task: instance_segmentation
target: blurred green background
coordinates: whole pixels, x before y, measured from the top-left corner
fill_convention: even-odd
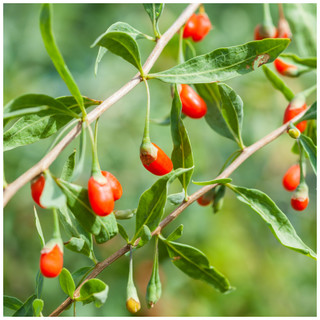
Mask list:
[[[144,296],[152,265],[153,241],[134,254],[134,275],[142,305],[140,316],[316,316],[316,262],[279,244],[263,221],[245,205],[236,200],[234,195],[227,191],[223,210],[214,216],[210,209],[193,204],[175,221],[163,231],[165,235],[181,224],[185,225],[184,234],[179,242],[193,245],[207,254],[211,263],[226,276],[237,290],[227,295],[221,295],[205,283],[191,279],[173,266],[164,249],[160,246],[161,276],[164,294],[153,310],[147,309]],[[54,32],[60,49],[83,95],[103,100],[127,82],[136,72],[132,66],[117,56],[107,53],[100,64],[98,74],[94,77],[94,64],[98,48],[89,48],[96,38],[115,22],[123,21],[148,34],[153,34],[149,19],[141,4],[54,4]],[[44,48],[39,31],[39,4],[4,4],[4,104],[14,98],[27,93],[42,93],[54,97],[69,95],[67,88],[55,70]],[[142,137],[146,104],[146,93],[143,85],[139,85],[107,111],[100,119],[99,152],[101,167],[113,173],[120,181],[124,190],[123,198],[116,203],[116,209],[136,208],[140,195],[158,179],[142,167],[139,157],[139,147]],[[259,189],[268,194],[286,214],[305,243],[316,251],[316,179],[308,164],[307,182],[310,188],[310,204],[304,212],[295,212],[290,206],[290,194],[283,189],[281,183],[283,174],[298,158],[290,152],[292,141],[288,135],[284,135],[249,158],[232,176],[234,184]],[[30,186],[26,184],[12,199],[4,210],[4,293],[25,301],[34,291],[41,247],[35,228]],[[262,73],[262,69],[227,82],[243,98],[244,106],[243,140],[247,146],[281,125],[284,109],[288,105],[283,96],[272,88]],[[195,45],[198,53],[205,53],[220,47],[241,44],[252,40],[254,26],[262,21],[262,4],[206,4],[205,8],[214,27],[205,40]],[[226,159],[236,148],[235,143],[218,135],[208,127],[204,119],[196,120],[186,118],[185,122],[193,148],[195,163],[194,180],[208,180],[214,178]],[[105,270],[99,277],[109,285],[109,296],[104,306],[97,310],[92,303],[85,306],[77,305],[77,316],[130,316],[125,307],[128,257],[123,257]],[[41,159],[53,139],[54,137],[4,153],[5,176],[8,182],[12,181]],[[150,80],[151,98],[151,117],[157,119],[166,117],[171,107],[170,85]],[[57,279],[45,279],[43,295],[45,316],[53,311],[65,298]],[[177,34],[169,43],[154,67],[154,71],[167,69],[177,63]],[[169,155],[172,149],[170,127],[152,124],[151,139]],[[185,8],[185,4],[167,4],[160,20],[160,29],[163,33]],[[101,261],[125,244],[122,238],[118,236],[105,244],[96,246],[96,255]],[[66,250],[64,266],[72,272],[81,267],[90,265],[90,260],[79,254]],[[315,83],[316,73],[308,73],[297,79],[284,79],[290,88],[297,93]],[[66,148],[50,168],[58,176],[65,161],[74,148],[78,148],[78,139]],[[52,231],[52,214],[37,207],[46,240],[50,239]],[[310,37],[316,36],[315,4],[304,5],[311,30]],[[77,182],[85,186],[90,174],[91,156],[88,146],[85,170]],[[151,51],[154,44],[146,41],[139,41],[143,62]],[[120,222],[132,236],[135,220]],[[287,51],[303,55],[294,39]],[[275,23],[278,17],[277,7],[274,3],[271,8]],[[181,191],[176,181],[169,189],[172,193]],[[296,8],[285,4],[285,13]],[[190,185],[190,194],[199,188],[194,185]],[[67,310],[62,315],[72,315],[72,310]],[[12,311],[4,309],[5,315],[10,315]],[[174,208],[168,204],[167,214]],[[316,100],[313,94],[309,102]]]

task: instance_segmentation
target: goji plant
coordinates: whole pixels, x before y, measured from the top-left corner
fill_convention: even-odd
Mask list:
[[[224,298],[228,306],[235,303],[237,276],[229,277],[230,269],[220,259],[217,266],[211,258],[211,252],[200,245],[206,229],[232,233],[233,229],[221,222],[221,217],[233,214],[241,221],[238,209],[245,205],[248,211],[259,216],[271,232],[265,246],[275,238],[283,247],[272,244],[269,250],[292,250],[308,259],[317,259],[314,250],[302,240],[306,237],[301,228],[295,229],[298,219],[309,221],[315,214],[313,174],[317,172],[315,77],[317,60],[309,30],[297,16],[305,10],[303,6],[256,4],[261,20],[251,20],[252,29],[246,42],[216,48],[215,43],[208,45],[211,51],[203,52],[204,44],[214,39],[215,30],[223,27],[212,16],[212,4],[189,4],[163,34],[160,25],[166,18],[165,5],[147,3],[139,9],[152,21],[148,35],[126,22],[107,22],[99,27],[102,35],[90,34],[93,79],[81,79],[82,86],[76,85],[81,75],[73,76],[63,55],[63,47],[55,37],[56,29],[53,25],[53,4],[38,5],[41,38],[48,57],[70,93],[54,98],[49,93],[52,88],[48,82],[46,93],[25,93],[13,90],[19,96],[5,102],[3,117],[4,124],[3,147],[5,152],[4,173],[10,165],[5,154],[21,146],[28,152],[33,144],[40,145],[49,140],[49,145],[42,158],[24,173],[4,182],[4,206],[15,201],[17,191],[27,189],[34,206],[24,205],[23,210],[34,217],[34,225],[23,225],[37,233],[41,244],[36,248],[31,246],[26,238],[24,250],[38,256],[38,262],[32,271],[36,280],[35,291],[24,298],[5,292],[4,307],[14,316],[59,316],[72,305],[75,317],[80,301],[84,306],[81,314],[90,316],[89,302],[102,310],[100,315],[111,316],[108,301],[116,290],[121,290],[122,309],[137,315],[168,315],[169,311],[153,314],[148,309],[167,309],[166,292],[170,290],[163,267],[168,260],[195,283],[203,281],[203,292],[211,287],[220,294],[228,294]],[[96,96],[85,97],[84,81],[95,82],[94,75],[106,73],[116,78],[120,63],[129,63],[136,73],[130,81],[104,100]],[[139,110],[124,109],[127,116],[121,115],[121,136],[133,144],[134,152],[128,149],[119,135],[111,133],[112,144],[97,142],[106,136],[106,128],[116,126],[116,117],[109,121],[104,113],[139,84],[144,87],[140,94],[131,95],[131,100],[138,100]],[[295,160],[260,158],[259,168],[249,168],[249,177],[242,182],[233,172],[259,150],[281,137],[284,142],[278,153],[287,154]],[[270,163],[264,179],[272,181],[272,189],[290,195],[279,204],[263,191],[264,185],[260,173],[265,163]],[[46,280],[59,285],[59,305],[49,311],[50,303],[41,291]],[[256,92],[259,84],[274,98],[275,107],[284,116],[276,118],[271,105],[261,112],[248,107],[263,105],[264,95]],[[122,277],[97,279],[101,272],[122,257]],[[193,232],[195,238],[182,237],[184,227],[181,223],[169,232],[165,229],[191,205],[192,224],[185,214],[180,217],[179,223],[185,218],[185,229]],[[261,117],[269,133],[264,136],[253,134],[256,122],[252,120],[252,112]],[[173,66],[161,53],[171,39],[175,62]],[[118,57],[114,69],[105,71],[103,63],[113,55]],[[161,101],[151,86],[159,82],[167,98]],[[181,289],[191,299],[185,305],[196,303],[197,296],[191,297],[192,287],[184,285]],[[128,190],[134,190],[134,206],[123,208],[124,199],[130,196]],[[145,269],[138,259],[139,251],[149,258],[151,264]],[[85,18],[95,25],[95,18],[89,13],[94,4],[87,4],[88,12]],[[217,254],[225,259],[232,251],[221,249]],[[73,142],[75,150],[68,154],[61,152]],[[130,121],[139,122],[138,131],[132,129]],[[244,83],[251,95],[245,94],[239,83]],[[78,265],[81,255],[86,257],[86,265]],[[260,232],[247,235],[252,243]],[[245,79],[257,74],[254,85]],[[19,272],[26,276],[24,265],[18,265]],[[208,156],[213,150],[220,163]],[[231,205],[233,194],[240,202]],[[153,114],[162,114],[164,118],[154,119]],[[221,241],[212,230],[214,242]],[[215,139],[206,136],[208,132],[216,134]],[[111,83],[98,83],[109,89]],[[210,221],[209,213],[214,212],[214,220]],[[258,296],[253,287],[250,296]],[[276,170],[278,166],[284,169],[281,174]],[[273,14],[278,20],[278,25],[273,22]],[[293,49],[305,45],[302,51]],[[140,40],[149,41],[145,47]],[[253,220],[254,229],[259,220]],[[174,147],[167,147],[170,140]],[[275,276],[269,282],[278,281]],[[161,103],[162,111],[156,110]],[[293,215],[294,223],[288,220]]]

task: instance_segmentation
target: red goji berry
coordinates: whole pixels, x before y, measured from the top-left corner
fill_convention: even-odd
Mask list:
[[[59,275],[62,269],[63,265],[63,253],[60,249],[58,245],[57,244],[49,251],[45,248],[41,251],[40,264],[40,269],[43,276],[51,278],[56,277]]]
[[[202,206],[206,206],[210,204],[212,201],[212,199],[205,197],[204,196],[204,195],[200,197],[197,200],[198,204]]]
[[[303,183],[300,183],[296,190],[293,194],[291,200],[291,204],[292,208],[298,211],[301,211],[307,208],[309,202],[308,191],[308,187],[306,183],[305,182],[301,182]]]
[[[300,168],[299,164],[295,164],[289,168],[283,177],[282,183],[283,183],[284,188],[289,191],[294,191],[298,186],[300,182]]]
[[[156,149],[156,156],[152,156],[146,152],[142,153],[141,149],[140,152],[140,158],[143,165],[148,171],[156,175],[161,176],[166,174],[172,171],[173,167],[173,164],[171,160],[165,153],[161,148],[159,148],[156,144],[152,143],[153,147],[157,148]]]
[[[45,208],[41,205],[40,201],[40,198],[42,194],[45,184],[45,179],[43,175],[41,175],[41,176],[33,181],[32,180],[31,187],[31,192],[33,200],[42,208]]]
[[[298,71],[298,67],[294,65],[290,64],[289,64],[278,58],[274,60],[274,65],[276,69],[281,75],[294,77],[297,76]]]
[[[180,89],[180,93],[179,93],[182,105],[182,113],[192,118],[197,119],[202,117],[206,115],[207,110],[207,106],[205,102],[190,86],[185,84],[181,84]]]
[[[212,27],[212,25],[209,18],[206,13],[202,13],[198,14],[193,14],[189,19],[185,25],[183,34],[183,38],[187,38],[190,37],[194,40],[192,41],[198,42],[200,41],[208,34]]]
[[[292,36],[292,34],[290,28],[290,27],[286,19],[282,18],[278,20],[278,38],[289,38],[289,40]]]
[[[122,187],[120,183],[116,178],[116,177],[109,172],[105,171],[101,171],[104,177],[105,176],[109,183],[111,187],[113,193],[114,201],[116,201],[121,198],[123,192]]]
[[[284,124],[288,122],[296,116],[302,112],[307,109],[307,106],[304,98],[294,98],[289,104],[286,109],[284,114],[283,123]],[[297,129],[301,132],[305,130],[307,125],[307,121],[302,121],[296,125]]]
[[[107,179],[103,182],[97,182],[92,175],[88,182],[88,195],[90,204],[92,209],[97,215],[101,216],[105,216],[109,214],[113,211],[114,207],[114,196],[112,188],[110,184]]]

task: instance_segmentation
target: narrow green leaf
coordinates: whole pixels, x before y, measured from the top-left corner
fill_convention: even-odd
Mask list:
[[[82,267],[78,269],[72,273],[72,276],[74,280],[77,280],[78,284],[77,282],[76,288],[82,282],[81,280],[94,268],[94,264],[93,266],[88,266]]]
[[[164,243],[172,260],[173,264],[177,267],[182,271],[192,278],[202,280],[213,286],[214,288],[223,293],[226,293],[234,289],[230,285],[228,279],[224,276],[212,266],[211,267],[207,258],[204,253],[197,249],[188,245],[178,243],[166,240]]]
[[[197,185],[205,185],[220,184],[224,184],[229,183],[233,180],[230,178],[226,178],[224,179],[218,179],[206,181],[199,182],[195,181],[193,181],[191,182]]]
[[[264,73],[267,78],[271,83],[273,87],[281,92],[288,101],[290,101],[294,98],[294,94],[291,90],[291,89],[287,87],[283,80],[275,73],[270,69],[266,66],[264,64],[262,68],[264,72]]]
[[[4,133],[3,141],[3,147],[4,151],[13,149],[17,147],[27,145],[49,137],[54,134],[71,121],[73,118],[66,115],[62,115],[52,110],[44,110],[37,114],[27,115],[20,118]],[[76,113],[80,112],[79,106],[74,98],[69,96],[66,96],[55,99],[66,106]],[[101,101],[90,99],[86,97],[83,97],[86,109],[92,105],[99,105]]]
[[[155,78],[164,82],[185,84],[206,83],[217,81],[224,81],[238,76],[243,75],[255,70],[262,65],[274,61],[277,57],[290,43],[290,39],[263,39],[265,40],[254,41],[241,45],[225,48],[220,48],[206,54],[195,57],[168,70],[153,74],[148,75],[149,78]]]
[[[72,300],[73,298],[74,293],[76,286],[75,288],[75,284],[71,274],[66,268],[63,268],[59,276],[59,282],[62,289]]]
[[[68,207],[83,228],[90,233],[94,234],[95,238],[98,243],[102,243],[107,241],[113,237],[118,233],[117,224],[114,214],[112,213],[106,217],[100,217],[96,215],[92,210],[88,198],[88,194],[87,189],[60,179],[57,181],[65,194],[67,198],[67,203]]]
[[[121,31],[113,31],[108,29],[105,33],[98,37],[92,46],[101,46],[107,49],[113,53],[121,57],[125,60],[133,65],[142,73],[141,61],[139,48],[137,44],[135,39],[129,34],[125,32]]]
[[[35,113],[39,112],[39,111],[51,109],[55,113],[67,115],[76,118],[80,118],[77,114],[68,108],[61,102],[49,96],[42,94],[26,94],[12,100],[9,103],[5,105],[4,110],[3,119],[5,120],[5,124],[14,118],[23,116],[23,115]],[[36,107],[43,107],[40,109]]]
[[[181,237],[183,233],[183,226],[182,224],[180,225],[167,237],[167,241],[174,241]]]
[[[244,148],[241,136],[242,123],[243,117],[243,103],[241,97],[230,87],[225,84],[218,84],[221,100],[221,112],[224,119],[228,127],[231,134],[232,134],[233,138],[241,148]]]
[[[91,302],[95,302],[96,307],[101,307],[105,302],[107,298],[108,294],[108,286],[102,281],[98,279],[90,279],[84,283],[80,290],[80,296],[75,300],[78,301],[82,301],[84,305]]]
[[[172,104],[171,113],[171,134],[173,142],[173,149],[171,157],[173,163],[174,169],[183,168],[189,168],[193,167],[194,163],[192,150],[191,145],[187,131],[181,118],[181,110],[182,106],[180,98],[177,87],[175,84],[174,92],[174,96]],[[193,173],[193,169],[182,174],[179,179],[184,189],[187,195],[187,188],[190,182]]]
[[[304,115],[299,121],[300,122],[306,120],[318,119],[317,118],[317,102],[314,102]]]
[[[65,245],[66,248],[72,251],[83,254],[90,258],[90,259],[94,260],[94,256],[89,242],[88,242],[86,237],[82,235],[78,236],[80,237],[73,237],[69,239]]]
[[[287,58],[298,64],[312,68],[316,69],[317,67],[317,58],[316,56],[312,57],[302,58],[292,53],[283,53],[279,56],[282,57]]]
[[[317,148],[313,142],[309,137],[302,134],[301,134],[299,138],[301,144],[303,148],[307,154],[312,168],[315,174],[317,175]]]
[[[125,229],[122,225],[118,223],[118,227],[119,233],[122,237],[128,244],[129,241],[129,237]]]
[[[140,233],[140,236],[141,238],[137,246],[137,248],[139,248],[143,246],[148,242],[149,242],[152,237],[152,235],[150,229],[145,225],[144,224]]]
[[[18,317],[33,316],[33,302],[36,298],[36,295],[34,294],[28,298],[26,302],[24,302],[22,306],[11,316],[15,317]]]
[[[44,305],[44,301],[41,299],[35,299],[33,302],[33,306],[34,316],[36,317],[40,317],[42,316],[42,312]]]
[[[86,147],[86,123],[84,122],[82,122],[82,126],[80,135],[79,146],[79,157],[78,162],[74,169],[71,177],[70,178],[71,181],[76,180],[80,175],[83,172],[85,163]]]
[[[63,207],[66,203],[66,197],[53,178],[48,170],[47,169],[44,173],[45,179],[45,185],[42,193],[40,199],[40,203],[46,208],[56,208],[58,209]]]
[[[157,227],[163,215],[167,197],[168,187],[169,183],[182,174],[194,168],[189,168],[187,169],[178,169],[171,172],[157,180],[152,186],[141,195],[138,206],[136,216],[136,229],[134,237],[132,241],[140,237],[144,224],[152,231]]]
[[[69,181],[73,173],[73,172],[75,165],[75,160],[76,150],[74,150],[72,154],[68,157],[67,161],[66,161],[62,170],[61,177],[61,179],[68,181]]]
[[[51,20],[52,12],[52,4],[43,4],[41,8],[40,17],[40,29],[43,41],[46,49],[56,69],[63,80],[66,84],[71,94],[73,95],[81,109],[84,110],[84,106],[83,99],[80,92],[78,87],[75,82],[56,44],[54,37],[53,37]]]
[[[207,104],[207,112],[204,118],[212,129],[219,134],[234,141],[243,148],[241,137],[241,130],[243,114],[243,104],[241,99],[231,88],[224,84],[210,83],[212,84],[197,84],[195,85],[198,92]]]
[[[281,244],[290,249],[294,250],[312,258],[316,260],[316,255],[300,238],[297,234],[294,228],[290,222],[287,217],[277,206],[266,194],[258,190],[254,189],[249,189],[232,185],[226,185],[237,194],[237,197],[240,201],[245,203],[261,216],[261,217],[267,224],[276,238]]]
[[[317,32],[316,27],[317,23],[316,8],[316,3],[312,4],[313,8],[307,11],[306,6],[310,6],[310,4],[296,3],[285,4],[285,9],[286,17],[289,22],[292,32],[294,36],[294,41],[296,45],[299,55],[306,57],[315,56],[317,55]]]
[[[160,17],[162,13],[164,8],[164,4],[146,3],[148,4],[143,4],[145,10],[148,14],[150,18],[152,23],[155,36],[158,38],[160,37],[160,33],[158,23]]]
[[[37,273],[36,278],[36,287],[35,291],[37,298],[41,298],[43,287],[44,277],[40,271],[40,269]]]
[[[167,198],[168,201],[173,205],[180,205],[185,199],[185,193],[183,190],[182,192],[169,195]]]
[[[145,34],[134,28],[130,25],[126,23],[122,22],[116,22],[108,28],[106,32],[100,36],[99,37],[98,39],[107,33],[112,31],[115,32],[122,32],[127,34],[136,40],[143,39],[154,40],[153,38]],[[101,60],[108,50],[107,49],[103,47],[99,47],[99,49],[95,64],[95,74],[96,76],[98,70],[98,66]]]
[[[37,232],[40,239],[41,244],[41,248],[44,247],[45,243],[45,241],[42,230],[41,226],[40,221],[37,214],[36,207],[34,206],[35,223]]]
[[[14,310],[18,310],[23,304],[23,302],[17,298],[15,297],[4,295],[3,300],[3,306],[10,309]]]

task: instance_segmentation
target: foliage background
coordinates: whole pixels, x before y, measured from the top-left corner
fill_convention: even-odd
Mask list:
[[[180,241],[195,246],[207,254],[211,263],[227,276],[237,290],[228,295],[221,295],[207,284],[191,279],[174,267],[165,253],[164,248],[160,247],[161,272],[164,295],[152,311],[147,309],[144,296],[152,265],[152,243],[136,252],[134,257],[135,279],[142,302],[142,309],[137,315],[170,316],[316,316],[316,263],[311,259],[281,246],[259,217],[227,191],[223,210],[214,216],[210,209],[193,204],[163,232],[167,234],[182,222],[185,226],[184,234]],[[131,65],[109,53],[102,60],[96,78],[93,72],[97,49],[89,49],[93,41],[113,23],[123,21],[148,34],[152,33],[150,21],[142,6],[137,4],[54,4],[54,31],[59,47],[83,94],[89,97],[103,100],[129,80],[136,72]],[[55,70],[43,46],[38,25],[40,4],[4,4],[4,103],[25,93],[42,93],[55,97],[69,94],[66,87]],[[104,114],[100,119],[99,154],[102,168],[115,174],[124,188],[123,198],[117,202],[116,209],[136,208],[140,194],[157,179],[142,167],[138,153],[142,136],[146,103],[145,86],[139,85]],[[290,208],[290,194],[282,188],[281,181],[284,173],[298,158],[290,152],[292,141],[286,134],[248,159],[232,176],[235,184],[262,190],[270,196],[287,215],[301,237],[312,249],[316,250],[316,180],[308,165],[307,182],[310,188],[310,203],[308,209],[300,214]],[[25,186],[14,196],[5,209],[3,224],[4,232],[4,294],[16,296],[23,301],[33,292],[38,269],[40,246],[34,223],[33,206],[29,186]],[[244,100],[243,141],[249,145],[281,125],[284,109],[288,105],[283,96],[274,90],[260,70],[227,82]],[[205,7],[214,27],[204,41],[195,45],[198,53],[205,53],[220,47],[240,44],[252,40],[254,26],[262,21],[262,4],[206,4]],[[234,142],[221,137],[211,130],[204,120],[184,119],[193,147],[196,167],[193,180],[208,180],[215,177],[225,160],[236,148]],[[109,285],[109,296],[105,305],[98,310],[93,304],[83,306],[77,305],[77,316],[130,316],[125,307],[128,257],[123,257],[105,270],[100,277]],[[4,158],[6,180],[12,181],[42,158],[52,139],[50,138],[36,144],[6,152]],[[171,109],[170,86],[161,82],[151,81],[151,117],[156,119],[165,117]],[[45,302],[44,313],[46,316],[61,303],[65,297],[57,279],[45,279],[43,298]],[[176,64],[178,36],[174,36],[152,70],[163,70]],[[170,155],[172,147],[169,127],[151,125],[151,139]],[[160,29],[164,32],[186,6],[181,4],[167,4],[160,20]],[[81,267],[89,265],[90,261],[84,256],[65,250],[65,267],[72,272]],[[108,243],[96,247],[97,259],[104,259],[125,243],[118,235]],[[284,79],[296,93],[315,83],[315,73],[308,73],[297,79]],[[67,147],[50,168],[58,175],[67,156],[79,145],[77,140]],[[37,208],[46,238],[50,238],[52,230],[52,214]],[[90,174],[91,155],[88,147],[85,170],[79,180],[85,186]],[[152,49],[153,43],[139,41],[143,62]],[[311,18],[308,22],[316,33],[315,17],[310,14],[316,11],[315,4],[304,5]],[[134,220],[121,222],[133,234]],[[287,52],[299,52],[294,39]],[[274,20],[278,19],[277,8],[274,3],[271,8]],[[177,182],[171,188],[172,193],[180,190]],[[188,192],[194,192],[198,187],[191,185]],[[11,315],[10,310],[4,309],[5,315]],[[313,94],[309,102],[316,100]],[[70,309],[63,315],[71,315]]]

